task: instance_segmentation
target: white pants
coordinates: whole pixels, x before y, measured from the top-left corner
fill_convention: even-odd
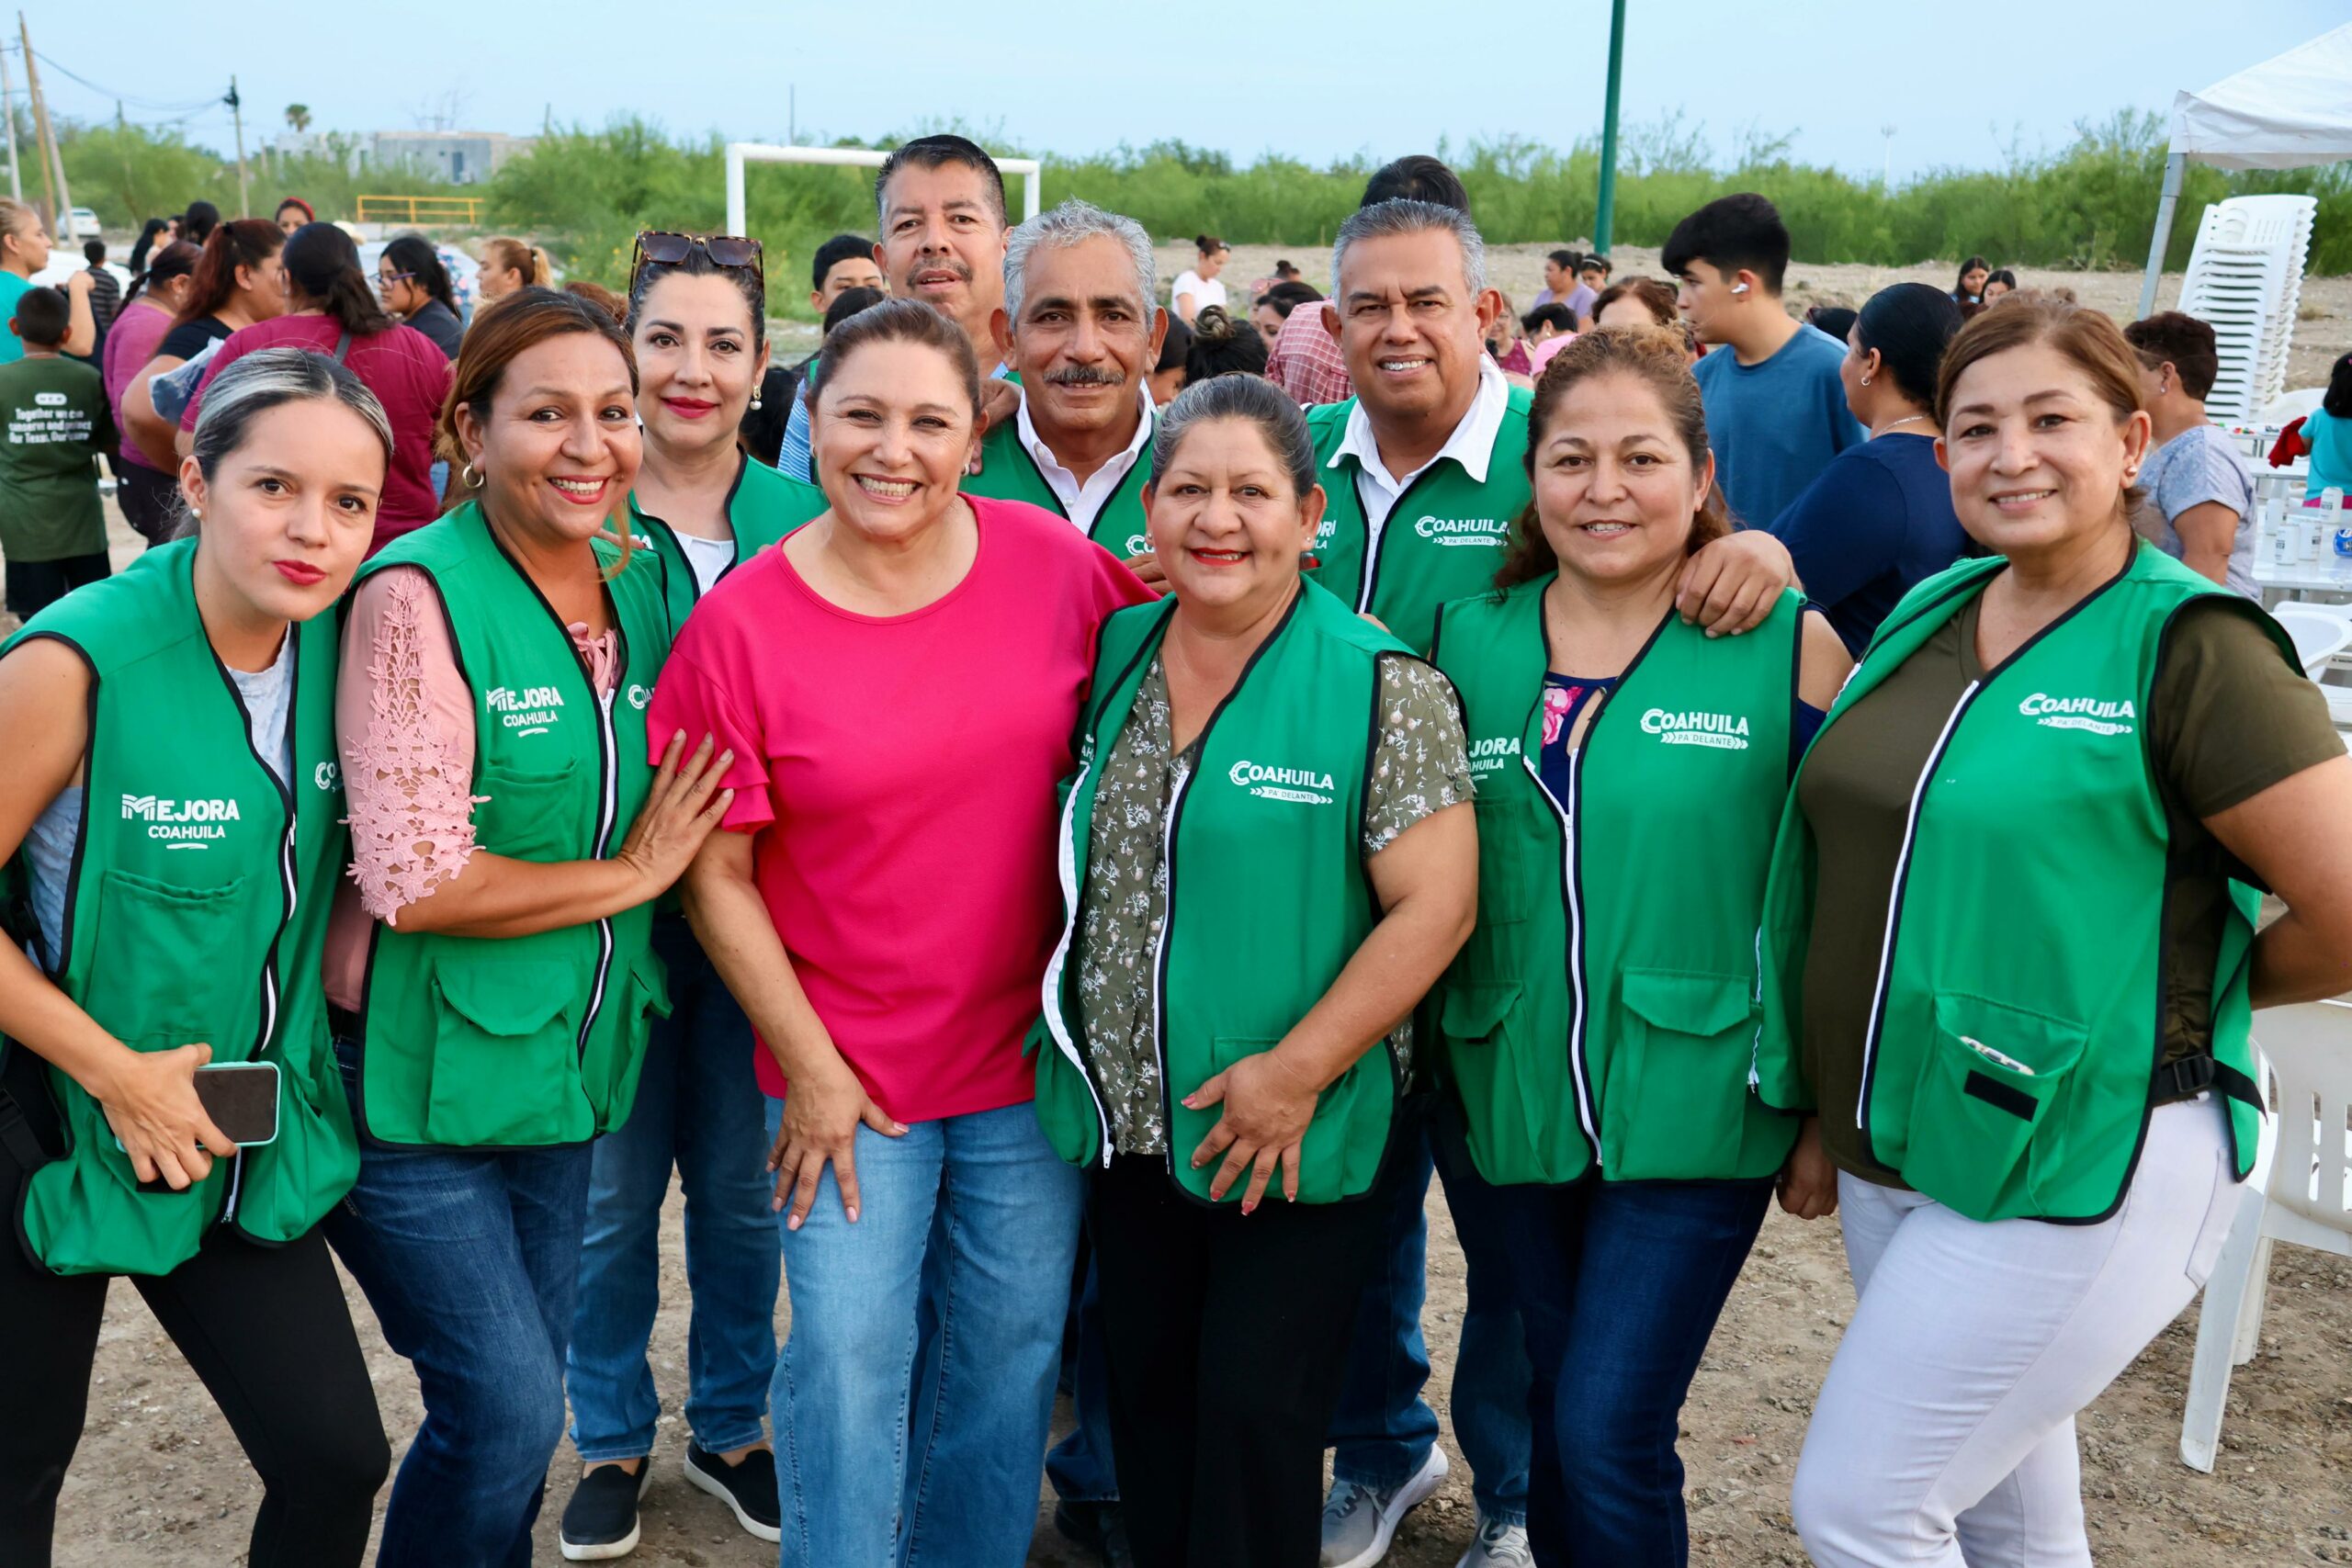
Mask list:
[[[2213,1096],[2154,1111],[2142,1158],[2120,1212],[2098,1225],[1972,1221],[1923,1196],[1839,1174],[1839,1213],[1859,1303],[1817,1400],[1793,1485],[1793,1516],[1804,1544],[1820,1568],[2089,1568],[2074,1419],[2195,1296],[2210,1271],[2237,1206],[2222,1108]]]

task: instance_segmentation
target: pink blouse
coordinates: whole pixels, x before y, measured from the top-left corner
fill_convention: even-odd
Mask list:
[[[354,854],[349,884],[337,888],[327,937],[323,981],[330,1002],[357,1011],[364,990],[371,919],[396,927],[399,910],[460,874],[475,846],[472,808],[490,797],[471,795],[475,701],[463,676],[429,574],[415,567],[396,567],[375,573],[357,589],[345,630],[335,718]],[[567,627],[600,695],[612,693],[618,676],[616,634],[592,636],[584,623]]]

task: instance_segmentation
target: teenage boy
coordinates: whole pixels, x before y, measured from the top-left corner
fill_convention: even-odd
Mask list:
[[[1743,192],[1711,202],[1678,223],[1662,251],[1662,265],[1679,280],[1678,303],[1703,344],[1717,347],[1694,366],[1722,489],[1737,525],[1768,527],[1838,452],[1867,438],[1846,405],[1838,371],[1844,345],[1792,318],[1781,304],[1781,290],[1791,248],[1789,232],[1773,205],[1761,195]]]
[[[876,244],[862,235],[841,233],[822,243],[812,257],[810,305],[822,318],[836,299],[852,288],[864,288],[888,292],[888,284],[877,263]],[[805,382],[818,371],[820,355],[812,355],[797,367],[771,367],[759,394],[763,404],[772,402],[786,413],[776,468],[789,476],[811,483],[808,413],[800,395]]]
[[[26,620],[71,590],[110,574],[98,488],[97,453],[114,443],[111,420],[98,371],[62,355],[71,328],[72,309],[64,293],[38,286],[18,296],[9,328],[24,347],[23,358],[0,367],[0,557],[5,557],[6,610]]]

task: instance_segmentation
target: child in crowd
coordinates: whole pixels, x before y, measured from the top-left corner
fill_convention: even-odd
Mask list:
[[[27,620],[67,592],[109,575],[104,518],[98,491],[97,454],[115,443],[110,413],[98,370],[61,353],[71,325],[67,298],[57,289],[39,286],[19,296],[9,326],[25,346],[23,358],[0,367],[0,557],[5,557],[6,609]]]

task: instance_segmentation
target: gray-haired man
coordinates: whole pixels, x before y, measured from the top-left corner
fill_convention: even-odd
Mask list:
[[[1022,385],[1023,401],[1013,418],[990,421],[979,472],[963,487],[970,493],[1024,501],[1058,513],[1151,579],[1142,501],[1153,422],[1148,378],[1157,360],[1168,318],[1153,303],[1156,288],[1151,242],[1136,222],[1072,198],[1012,230],[1005,253],[1003,306],[993,314],[993,346]]]

